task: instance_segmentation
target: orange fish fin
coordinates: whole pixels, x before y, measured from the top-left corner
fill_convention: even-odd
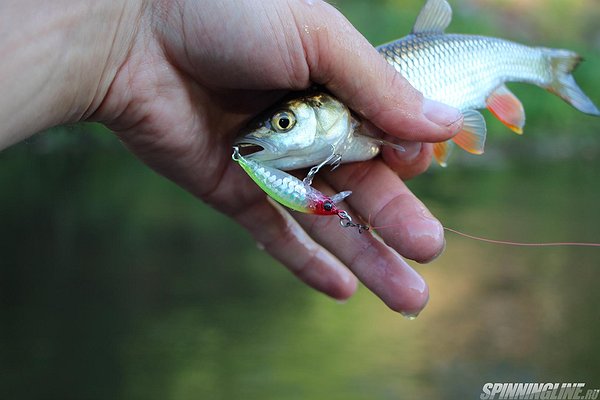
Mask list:
[[[525,124],[525,114],[524,109],[520,101],[505,85],[501,85],[486,99],[487,107],[491,112],[496,117],[509,128],[519,135],[523,134],[523,128]]]
[[[466,151],[473,154],[483,154],[487,130],[485,120],[480,112],[473,110],[467,110],[463,112],[464,119],[463,122],[463,130],[456,135],[452,140],[460,147]]]
[[[434,150],[434,156],[439,165],[443,167],[447,167],[447,161],[449,157],[454,146],[453,142],[449,141],[434,143],[433,152]]]

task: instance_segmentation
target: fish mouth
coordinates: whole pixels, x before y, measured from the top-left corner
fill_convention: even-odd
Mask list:
[[[247,158],[253,155],[255,155],[265,150],[262,146],[254,144],[240,142],[242,143],[236,143],[236,144],[239,148],[240,153],[242,156]]]
[[[271,159],[275,154],[273,147],[268,143],[262,140],[252,138],[242,137],[235,140],[234,145],[239,147],[241,155],[247,158],[258,160],[264,160]]]

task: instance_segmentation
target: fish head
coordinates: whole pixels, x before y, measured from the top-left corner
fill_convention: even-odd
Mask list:
[[[235,145],[245,152],[245,157],[273,168],[288,170],[313,166],[325,160],[345,137],[352,133],[352,121],[350,113],[347,107],[330,95],[320,92],[297,95],[283,100],[248,124],[235,141]]]

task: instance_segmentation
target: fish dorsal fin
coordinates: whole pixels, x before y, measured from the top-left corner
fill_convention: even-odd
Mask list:
[[[439,165],[443,167],[447,167],[447,161],[454,147],[454,143],[450,141],[446,141],[442,142],[434,143],[434,156]]]
[[[443,33],[450,23],[452,18],[452,8],[446,0],[428,0],[421,10],[413,27],[412,34],[439,34]]]
[[[485,121],[483,115],[477,111],[473,110],[467,110],[463,112],[463,130],[456,135],[452,140],[460,147],[464,150],[472,154],[483,154],[487,130]]]
[[[525,114],[524,109],[520,101],[505,85],[501,85],[490,95],[486,101],[487,107],[493,115],[497,117],[500,121],[512,130],[519,135],[523,133],[523,128],[525,124]]]

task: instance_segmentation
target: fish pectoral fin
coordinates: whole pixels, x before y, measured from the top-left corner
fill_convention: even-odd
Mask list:
[[[378,137],[376,137],[366,133],[363,131],[356,131],[356,129],[354,135],[359,136],[361,136],[367,138],[374,143],[376,143],[380,145],[389,147],[393,148],[398,151],[403,152],[407,150],[401,145]]]
[[[463,122],[463,130],[458,133],[452,140],[460,147],[464,150],[472,154],[476,154],[478,155],[483,154],[487,130],[485,121],[483,115],[477,111],[473,110],[467,110],[463,112],[464,119]]]
[[[504,85],[501,85],[490,95],[486,101],[487,107],[493,115],[497,117],[501,122],[516,133],[520,135],[523,133],[523,128],[525,124],[525,114],[523,106],[519,99]]]
[[[452,18],[452,8],[446,0],[428,0],[421,10],[413,27],[412,34],[439,34],[443,33],[450,23]]]
[[[405,152],[406,150],[403,146],[386,140],[372,137],[368,137],[374,142],[384,146],[390,147],[396,150],[401,152]]]
[[[434,143],[433,149],[435,158],[438,163],[441,167],[447,167],[447,161],[454,147],[454,142],[449,141]]]

